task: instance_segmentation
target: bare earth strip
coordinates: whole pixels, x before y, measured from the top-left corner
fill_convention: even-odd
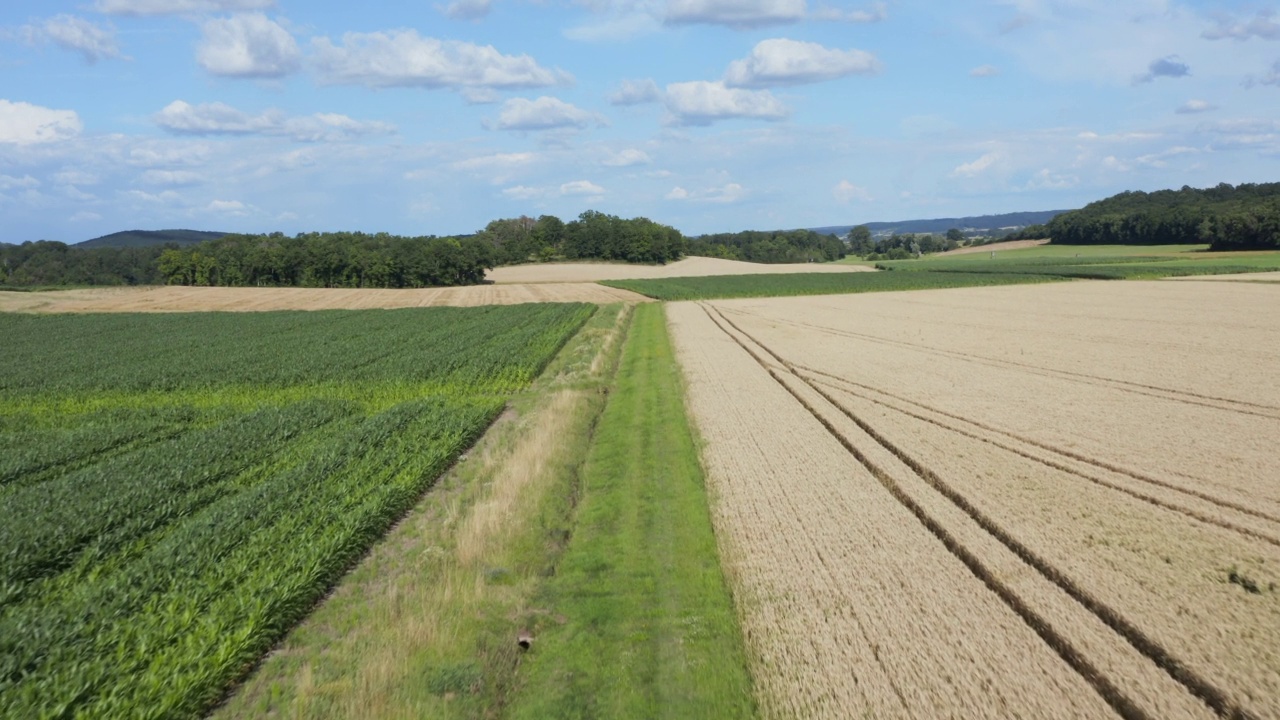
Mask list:
[[[448,306],[468,306],[546,302],[586,302],[604,304],[619,302],[648,302],[648,298],[631,292],[584,282],[537,285],[487,285],[441,288],[407,289],[243,288],[166,286],[160,287],[111,288],[25,293],[0,291],[0,312],[169,312],[355,309]]]
[[[937,257],[971,254],[1028,248],[1048,244],[1050,239],[1039,239],[1037,240],[1022,240],[1003,242],[971,247],[964,247],[938,254]]]
[[[1280,377],[1280,320],[1273,312],[1277,289],[1261,284],[1130,282],[716,302],[701,311],[712,320],[682,341],[692,347],[720,342],[722,356],[750,348],[790,398],[779,396],[753,443],[765,456],[787,456],[776,428],[794,426],[780,408],[799,404],[940,541],[1051,648],[1117,710],[1131,717],[1280,716],[1280,459],[1271,440],[1280,435],[1280,397],[1268,378]],[[722,536],[740,570],[734,576],[751,599],[755,549],[736,538],[755,532],[732,508],[735,488],[752,469],[716,458],[727,446],[730,458],[750,452],[728,427],[718,444],[712,431],[731,407],[764,395],[715,380],[714,364],[701,376],[690,359],[690,394],[719,398],[694,411],[707,439]],[[857,573],[880,572],[864,548],[854,553]],[[936,575],[935,596],[950,596],[952,580]],[[816,515],[838,511],[825,498],[809,510]],[[752,424],[737,418],[743,436]]]
[[[1113,714],[1106,701],[995,594],[922,525],[835,438],[696,304],[682,303],[668,307],[671,325],[689,387],[688,400],[706,445],[704,453],[722,559],[735,590],[765,713],[774,717],[1105,717]]]
[[[822,263],[766,264],[702,257],[687,257],[681,260],[663,265],[638,265],[615,263],[556,263],[507,266],[488,271],[485,278],[496,283],[573,283],[594,282],[602,280],[643,279],[729,275],[864,272],[875,272],[873,268],[857,265],[842,265]]]
[[[1168,280],[1189,281],[1217,281],[1240,282],[1268,282],[1273,283],[1280,282],[1280,272],[1256,272],[1248,273],[1218,275],[1182,276],[1184,277],[1167,278]]]

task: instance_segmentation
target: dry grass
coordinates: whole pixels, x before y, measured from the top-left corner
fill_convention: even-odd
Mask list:
[[[687,355],[691,402],[708,443],[709,481],[718,492],[717,517],[761,661],[800,674],[814,659],[778,661],[774,645],[805,643],[804,627],[789,627],[798,597],[827,617],[847,603],[870,615],[876,605],[874,578],[888,570],[929,575],[937,603],[970,592],[951,570],[957,565],[984,583],[1067,664],[1036,674],[1051,695],[1065,676],[1092,678],[1092,692],[1115,708],[1134,707],[1145,717],[1194,717],[1237,710],[1263,718],[1280,714],[1280,457],[1272,448],[1280,430],[1280,390],[1262,378],[1280,377],[1280,317],[1261,309],[1275,305],[1275,289],[1265,284],[1130,282],[971,289],[915,293],[715,302],[709,314],[695,306],[672,307],[678,341]],[[833,564],[843,535],[876,527],[863,513],[886,498],[912,511],[916,530],[931,533],[897,561],[877,551],[889,535],[877,535]],[[809,588],[809,573],[770,577],[768,537],[758,537],[761,523],[777,523],[790,512],[798,526],[768,534],[789,550],[791,567],[848,566],[863,600],[833,600]],[[932,638],[948,636],[929,609],[912,612],[904,594],[898,614],[877,618],[895,635],[923,623]],[[808,485],[839,469],[847,484],[868,486],[857,505],[841,506],[844,489],[826,488],[812,500]],[[914,665],[949,673],[946,655],[923,645],[903,650],[903,674]],[[981,637],[1001,637],[999,614],[976,604],[964,620]],[[847,452],[816,452],[826,441],[786,436],[806,425],[823,427]],[[1004,687],[1003,667],[980,673],[976,664],[964,681]],[[776,707],[798,702],[793,684],[778,683]],[[758,486],[767,472],[777,486],[798,474],[788,490]],[[745,345],[772,367],[775,379],[745,353]],[[862,672],[852,657],[839,669],[845,676]],[[965,708],[957,691],[958,714],[970,716],[990,710]],[[854,479],[870,470],[881,486]],[[716,377],[735,363],[744,369]],[[1064,707],[1055,717],[1077,715]]]
[[[937,254],[933,257],[941,257],[1020,249],[1048,244],[1050,240],[1046,238],[1037,240],[1022,240],[1002,242],[970,247],[963,247]]]
[[[636,265],[617,263],[557,263],[508,266],[488,271],[486,278],[498,284],[519,283],[578,283],[605,280],[644,279],[730,275],[779,274],[825,272],[863,272],[875,270],[865,266],[822,263],[766,264],[692,256],[664,265]]]
[[[352,309],[495,305],[547,302],[586,302],[602,304],[621,302],[647,302],[648,298],[631,292],[584,282],[540,285],[518,284],[415,289],[238,288],[170,286],[84,289],[43,292],[0,292],[0,312],[159,312],[248,311]]]

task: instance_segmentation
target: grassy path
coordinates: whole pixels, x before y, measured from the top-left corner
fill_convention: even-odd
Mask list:
[[[520,668],[517,690],[506,713],[516,718],[745,718],[756,714],[738,623],[719,563],[698,456],[685,413],[680,376],[666,328],[663,308],[657,304],[638,307],[614,387],[599,424],[584,470],[582,492],[574,535],[539,603],[550,610],[534,627],[535,640]]]

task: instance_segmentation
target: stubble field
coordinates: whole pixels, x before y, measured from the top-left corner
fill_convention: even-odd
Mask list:
[[[1274,286],[1255,283],[1076,283],[1050,285],[672,304],[667,309],[703,451],[722,561],[735,593],[762,709],[767,716],[846,717],[855,709],[877,717],[1275,717],[1280,712],[1280,462],[1273,441],[1280,431],[1280,329]]]

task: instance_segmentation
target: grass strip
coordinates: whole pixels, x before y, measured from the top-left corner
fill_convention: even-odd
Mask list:
[[[906,273],[810,273],[762,275],[693,277],[683,278],[602,281],[603,285],[636,292],[658,300],[666,301],[841,294],[1017,284],[1050,281],[1061,278],[1039,274],[932,272]]]
[[[522,682],[507,710],[511,718],[746,718],[756,714],[741,633],[720,566],[696,447],[685,412],[680,376],[660,305],[638,306],[619,371],[586,462],[576,528],[558,568],[544,590],[544,604],[552,611],[531,629],[535,639],[521,670]]]

